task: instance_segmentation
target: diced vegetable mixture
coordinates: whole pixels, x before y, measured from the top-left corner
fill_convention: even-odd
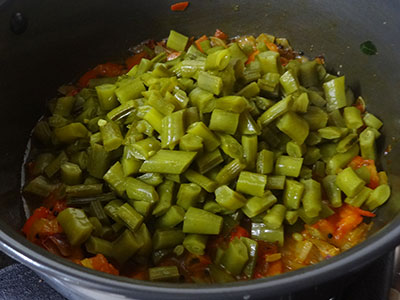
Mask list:
[[[148,41],[135,48],[135,53],[122,64],[108,62],[97,66],[83,75],[75,84],[62,86],[59,90],[61,96],[49,102],[49,113],[36,124],[32,138],[34,148],[26,165],[28,178],[23,191],[28,200],[42,199],[42,205],[34,211],[22,229],[28,239],[49,251],[92,269],[142,280],[177,282],[220,283],[266,277],[301,268],[339,254],[364,240],[372,223],[375,209],[389,200],[390,192],[386,173],[376,169],[376,141],[381,134],[382,121],[366,110],[362,97],[356,99],[345,83],[345,77],[327,73],[322,56],[312,60],[292,49],[287,40],[266,34],[230,38],[219,29],[213,36],[203,36],[196,40],[172,30],[168,39],[160,42]]]

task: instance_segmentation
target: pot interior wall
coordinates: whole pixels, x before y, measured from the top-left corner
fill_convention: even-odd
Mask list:
[[[139,2],[124,0],[113,2],[104,0],[88,1],[59,1],[43,0],[39,2],[24,0],[6,2],[0,6],[0,145],[0,199],[1,203],[0,220],[18,231],[25,219],[19,194],[21,165],[30,131],[44,111],[45,102],[56,95],[56,89],[62,84],[67,83],[98,63],[126,58],[128,48],[146,39],[151,38],[157,40],[167,36],[171,28],[190,36],[212,34],[218,27],[232,36],[265,32],[288,38],[294,46],[310,57],[321,55],[326,57],[329,69],[346,75],[347,84],[351,86],[357,95],[362,94],[367,102],[369,110],[385,121],[384,136],[380,140],[379,146],[380,154],[390,143],[394,150],[382,159],[382,166],[389,171],[394,197],[379,211],[376,229],[391,221],[399,211],[400,164],[393,159],[400,153],[396,143],[400,133],[398,93],[400,86],[400,58],[397,54],[400,44],[399,36],[400,20],[394,13],[400,11],[400,3],[396,1],[375,2],[367,1],[322,1],[312,0],[290,1],[242,1],[211,0],[191,1],[186,12],[171,12],[169,6],[175,1],[143,1]],[[28,27],[24,33],[17,35],[10,30],[10,20],[14,12],[20,12],[28,19]],[[366,40],[371,40],[378,46],[378,55],[368,56],[360,52],[359,45]]]

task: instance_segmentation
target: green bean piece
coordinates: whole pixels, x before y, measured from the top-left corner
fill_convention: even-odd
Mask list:
[[[228,184],[238,177],[240,172],[246,168],[246,165],[241,162],[240,160],[236,159],[229,163],[224,166],[218,173],[216,177],[216,181],[221,185]]]
[[[243,268],[242,273],[248,277],[249,279],[253,278],[254,270],[257,262],[258,252],[258,243],[250,238],[242,237],[239,239],[246,245],[247,249],[248,256],[248,260],[244,267]]]
[[[292,157],[301,158],[306,151],[306,145],[304,144],[299,145],[299,144],[293,141],[289,141],[286,145],[286,151],[288,155]]]
[[[231,189],[228,186],[225,185],[218,187],[215,191],[216,202],[226,209],[234,211],[242,207],[246,204],[246,198],[239,193]]]
[[[178,204],[179,205],[174,205],[169,208],[164,215],[163,215],[159,218],[157,220],[156,224],[157,228],[173,228],[184,220],[185,210]]]
[[[180,275],[178,268],[175,266],[163,266],[161,267],[153,267],[148,269],[149,275],[149,280],[155,282],[177,282],[179,281]]]
[[[225,154],[234,159],[243,159],[244,155],[243,148],[241,144],[233,137],[231,135],[223,134],[218,134],[219,137],[221,141],[221,148]]]
[[[285,218],[285,219],[289,225],[294,225],[297,221],[299,216],[298,211],[286,211]]]
[[[227,48],[222,50],[216,51],[211,54],[208,55],[206,59],[205,65],[205,69],[208,70],[217,70],[221,71],[227,67],[229,63],[231,58],[230,52]]]
[[[137,252],[136,255],[138,255],[146,257],[150,256],[152,249],[152,238],[148,229],[145,223],[142,223],[142,224],[133,234],[136,240],[141,242],[143,244]]]
[[[318,129],[318,133],[322,138],[327,139],[337,139],[342,137],[348,133],[348,129],[347,128],[343,128],[337,127],[329,126],[327,127]]]
[[[235,278],[231,275],[224,271],[224,269],[214,264],[211,264],[209,267],[210,271],[210,275],[214,283],[225,283],[234,282],[235,280]]]
[[[297,177],[300,175],[300,171],[303,163],[303,158],[299,158],[288,156],[282,155],[277,158],[275,165],[275,174],[280,175],[295,177]]]
[[[196,135],[202,138],[203,139],[203,143],[206,151],[212,151],[216,149],[220,144],[219,140],[218,139],[211,130],[207,128],[203,122],[197,122],[193,124],[188,128],[187,132],[191,134]]]
[[[85,214],[83,210],[75,208],[66,208],[57,215],[57,220],[67,236],[68,239],[72,246],[80,245],[86,241],[90,236],[93,229],[92,225]]]
[[[203,209],[212,213],[217,214],[215,213],[220,213],[225,210],[225,209],[216,202],[213,200],[209,200],[208,202],[207,200],[203,207]]]
[[[235,276],[239,275],[242,271],[248,260],[249,260],[247,247],[246,244],[236,237],[235,239],[230,242],[227,249],[221,258],[220,264],[231,274]]]
[[[379,119],[374,115],[368,112],[366,112],[363,117],[363,120],[366,126],[374,128],[378,130],[382,127],[383,124],[381,120]]]
[[[286,179],[284,192],[283,197],[283,202],[285,206],[289,209],[297,210],[300,206],[300,202],[302,198],[304,190],[304,184],[295,180],[287,179]]]
[[[307,113],[303,114],[302,117],[306,120],[309,125],[309,129],[312,130],[318,130],[318,129],[326,127],[326,125],[328,121],[328,115],[325,111],[320,108],[315,106],[311,106],[310,108],[309,106]]]
[[[142,175],[137,177],[139,180],[147,184],[151,185],[155,187],[162,183],[163,181],[163,177],[161,174],[157,173],[145,173]]]
[[[293,104],[293,99],[291,95],[290,95],[277,102],[260,116],[257,121],[257,122],[263,126],[265,126],[269,124],[273,121],[281,116],[290,110]]]
[[[130,176],[130,175],[138,173],[139,170],[142,164],[142,161],[134,157],[133,152],[136,152],[131,145],[127,145],[129,146],[125,146],[121,160],[122,169],[123,169],[124,176]]]
[[[243,135],[241,140],[244,154],[244,157],[247,165],[247,169],[251,170],[255,169],[256,165],[257,155],[258,144],[258,140],[257,136],[253,135],[251,136],[247,136]]]
[[[378,173],[379,181],[379,185],[388,184],[388,177],[385,171],[381,171],[379,172]]]
[[[280,58],[279,53],[272,51],[265,51],[267,52],[262,52],[257,55],[257,58],[260,63],[263,74],[268,73],[280,73],[280,68],[281,68],[280,64],[279,59]]]
[[[161,113],[156,110],[155,108],[151,107],[145,114],[143,117],[143,119],[147,121],[158,133],[161,133],[162,131],[162,120],[164,117]]]
[[[168,147],[171,151],[179,143],[180,139],[184,134],[184,110],[180,110],[164,117],[162,120],[161,141],[161,148],[166,148]]]
[[[154,250],[166,249],[167,248],[172,248],[182,243],[184,239],[185,235],[181,230],[175,229],[157,229],[154,234],[152,239],[153,247]]]
[[[61,165],[68,161],[68,158],[65,152],[63,150],[59,155],[50,162],[44,169],[44,173],[50,178],[56,174],[60,169]]]
[[[29,182],[29,183],[24,186],[23,191],[29,193],[37,195],[43,197],[48,197],[58,186],[49,182],[47,178],[41,175],[35,178]]]
[[[177,195],[177,204],[181,207],[186,210],[190,207],[194,206],[198,203],[200,194],[202,190],[200,186],[196,184],[192,183],[188,183],[190,184],[181,184]]]
[[[307,93],[306,92],[302,92],[297,98],[296,97],[293,104],[292,109],[294,112],[305,113],[307,112],[309,104],[309,98]]]
[[[62,182],[68,185],[75,185],[81,183],[82,177],[82,171],[79,167],[79,166],[73,163],[68,162],[64,162],[60,167],[61,174],[61,178]]]
[[[368,209],[372,211],[373,210],[382,205],[389,199],[391,192],[390,188],[388,184],[382,184],[380,185],[374,189],[368,198],[365,204]]]
[[[157,192],[159,196],[159,202],[158,202],[153,210],[152,214],[158,216],[163,215],[171,207],[174,194],[174,188],[175,184],[174,182],[169,180],[165,180],[163,183],[158,186],[157,191]]]
[[[334,155],[329,159],[327,160],[326,173],[330,175],[334,175],[336,174],[351,161],[354,157],[358,155],[359,151],[359,147],[356,143],[356,145],[352,146],[349,150],[344,153],[339,153]]]
[[[53,154],[49,153],[42,153],[37,156],[34,162],[34,164],[32,172],[33,175],[36,176],[44,173],[45,169],[55,158],[55,157]]]
[[[199,136],[188,133],[188,134],[183,135],[180,139],[179,145],[179,149],[184,151],[201,152],[202,152],[203,148],[203,139]]]
[[[357,175],[353,170],[352,168],[348,167],[347,168],[340,172],[338,174],[335,182],[339,189],[343,191],[348,197],[353,197],[360,192],[363,188],[365,184],[365,182],[360,178]]]
[[[103,193],[102,192],[103,184],[81,184],[79,185],[67,186],[65,192],[68,198],[69,197],[86,197],[98,195]]]
[[[155,189],[154,187],[139,180],[131,177],[127,177],[125,181],[126,185],[126,192],[130,200],[146,201],[151,203],[155,203],[158,202],[159,198],[158,194]]]
[[[304,180],[305,179],[301,180],[301,182],[304,186],[304,190],[302,200],[301,199],[304,209],[305,215],[311,218],[316,217],[318,216],[322,208],[321,199],[322,195],[321,194],[321,187],[320,183],[312,179],[308,179]]]
[[[292,70],[287,70],[280,78],[280,83],[283,88],[285,95],[287,95],[291,94],[295,92],[299,89],[300,86],[297,78],[298,77],[293,74]]]
[[[90,175],[96,178],[101,179],[109,168],[110,166],[110,162],[111,158],[110,153],[106,151],[102,145],[96,144],[92,144],[88,149],[88,158],[87,169]]]
[[[198,185],[205,190],[210,193],[214,192],[218,185],[216,182],[201,174],[191,169],[188,169],[184,174],[187,180],[193,183]]]
[[[92,236],[98,237],[102,237],[103,235],[103,227],[98,218],[94,217],[89,217],[88,219],[92,225],[93,227]],[[111,228],[110,226],[109,228]]]
[[[118,263],[122,265],[124,263],[134,255],[144,244],[142,240],[135,238],[135,236],[130,230],[126,229],[113,243],[112,255],[114,259],[118,261]]]
[[[265,211],[277,202],[277,198],[269,191],[266,191],[262,197],[259,197],[255,196],[251,198],[246,202],[245,206],[242,207],[242,211],[250,218],[252,218],[264,212]]]
[[[161,146],[160,142],[156,139],[154,137],[151,137],[138,141],[130,147],[129,146],[130,155],[131,155],[137,159],[144,160],[148,159],[157,153],[158,150],[160,150]]]
[[[136,102],[133,100],[129,100],[118,106],[107,113],[107,117],[109,120],[116,121],[124,118],[128,116],[133,112],[136,107],[137,109],[137,102]]]
[[[125,203],[119,207],[117,213],[120,218],[124,223],[132,232],[136,231],[142,223],[143,221],[143,216],[136,211],[132,206],[127,203]]]
[[[260,127],[256,122],[248,111],[245,111],[240,114],[239,118],[239,122],[237,130],[237,134],[238,133],[242,135],[259,135],[261,132]]]
[[[264,194],[267,181],[267,176],[265,175],[250,172],[244,171],[242,171],[239,176],[236,186],[236,190],[239,192],[247,194],[254,196],[257,196],[262,197]]]
[[[122,196],[126,189],[126,179],[121,164],[117,161],[106,173],[103,177],[104,179],[112,188],[114,190],[118,193],[117,194]]]
[[[345,107],[344,110],[343,116],[347,127],[350,129],[357,129],[363,126],[364,125],[363,121],[361,117],[361,112],[356,107],[352,106],[348,107]]]
[[[115,84],[106,83],[106,84],[99,85],[95,87],[99,101],[100,107],[104,110],[108,111],[111,110],[117,106],[118,106],[118,102],[116,98],[115,92],[116,88],[117,88]]]
[[[369,168],[366,166],[361,166],[361,167],[355,170],[354,170],[358,177],[359,177],[366,182],[367,186],[370,182],[371,177],[370,179],[371,174]]]
[[[224,96],[226,97],[217,98],[216,101],[215,105],[216,105],[215,109],[220,109],[234,113],[242,113],[248,106],[248,102],[245,97],[239,96]]]
[[[272,208],[268,210],[267,214],[263,217],[263,221],[267,228],[276,230],[280,228],[285,217],[286,209],[285,205],[279,204],[275,204]]]
[[[78,165],[81,170],[86,170],[87,168],[88,157],[87,152],[83,151],[78,151],[80,152],[73,153],[71,156],[70,161],[75,164]]]
[[[184,246],[186,250],[193,254],[198,255],[204,255],[208,237],[207,235],[193,234],[187,234],[183,242],[183,246]]]
[[[177,51],[181,51],[185,50],[186,46],[187,43],[189,39],[185,36],[173,30],[171,30],[167,41],[167,47]]]
[[[197,109],[198,108],[193,106],[191,107],[187,107],[185,110],[184,118],[185,128],[189,127],[192,124],[196,122],[200,121],[199,110]]]
[[[80,138],[86,138],[88,134],[88,131],[86,127],[81,123],[71,123],[67,125],[59,128],[56,128],[52,131],[59,142],[69,144]]]
[[[252,97],[256,96],[260,93],[260,89],[258,84],[255,82],[251,82],[240,90],[240,91],[236,93],[237,96],[241,96],[246,98],[248,99]],[[257,79],[259,77],[259,73],[257,71],[258,77],[253,79]]]
[[[327,175],[322,181],[323,187],[328,198],[330,202],[333,207],[340,207],[342,204],[341,190],[337,187],[336,182],[336,175]]]
[[[215,148],[215,150],[211,152],[207,152],[200,155],[196,158],[196,162],[198,169],[201,174],[203,174],[209,171],[220,164],[224,161],[222,156],[219,150]]]
[[[167,115],[171,114],[175,109],[175,108],[174,104],[168,102],[162,97],[161,93],[157,90],[152,90],[145,93],[148,93],[148,99],[147,104],[152,106],[153,107],[162,114]]]
[[[123,202],[118,199],[117,199],[110,201],[106,206],[105,204],[104,210],[107,215],[117,223],[122,224],[123,224],[123,222],[119,216],[118,213],[119,207],[123,205]]]
[[[222,228],[223,221],[222,217],[201,209],[190,207],[187,211],[184,218],[183,229],[183,233],[206,234],[215,235],[219,234]]]
[[[215,104],[214,97],[212,93],[205,90],[199,87],[196,87],[190,92],[189,97],[191,104],[193,105],[202,113],[210,112],[210,108]]]
[[[359,193],[358,193],[353,197],[346,197],[345,201],[344,202],[353,206],[358,207],[362,206],[367,200],[371,194],[373,190],[369,188],[364,186]]]
[[[118,101],[122,104],[123,104],[130,100],[139,98],[140,97],[142,92],[146,90],[142,80],[138,79],[127,78],[125,81],[120,81],[120,85],[119,86],[115,91]]]
[[[324,83],[323,88],[325,93],[325,97],[327,101],[327,107],[328,111],[331,111],[335,109],[339,109],[345,107],[347,104],[345,88],[345,78],[346,77],[342,76],[333,79]]]
[[[299,67],[299,77],[301,85],[308,88],[309,87],[315,87],[320,85],[320,81],[319,81],[317,69],[317,65],[316,61],[306,61],[308,62],[301,63]]]
[[[328,123],[333,126],[340,127],[346,127],[346,124],[344,119],[340,111],[341,110],[335,109],[337,110],[334,110],[329,113],[328,114]]]
[[[303,144],[309,133],[309,126],[307,122],[296,114],[296,113],[289,111],[282,116],[278,121],[276,125],[279,129],[287,135],[293,140],[300,145]]]
[[[71,96],[64,96],[66,97],[62,97],[58,98],[54,108],[53,115],[58,115],[64,117],[69,117],[75,103],[75,98]]]
[[[239,121],[239,114],[219,109],[214,109],[211,115],[211,119],[210,122],[209,127],[211,130],[224,132],[228,134],[235,134]]]
[[[263,149],[258,153],[256,163],[256,167],[257,173],[264,174],[271,174],[274,168],[274,153],[271,151]]]
[[[99,200],[95,200],[90,202],[90,214],[96,217],[97,221],[98,219],[101,224],[107,225],[111,225],[110,224],[109,220],[106,214],[102,205]]]
[[[50,143],[52,138],[52,132],[49,126],[49,123],[45,121],[42,120],[37,123],[33,131],[33,135],[43,144],[46,145]]]
[[[91,197],[83,198],[68,198],[67,201],[67,205],[74,206],[82,206],[90,204],[92,201],[96,201],[97,200],[101,202],[106,202],[115,199],[115,194],[112,192],[108,192],[110,193],[102,193],[102,194]],[[89,184],[93,184],[95,183],[91,183]]]
[[[189,166],[194,159],[197,153],[195,152],[190,152],[174,150],[160,150],[154,155],[148,159],[144,161],[139,171],[143,173],[150,172],[157,173],[180,174],[184,172]]]
[[[304,165],[314,165],[321,157],[320,149],[316,147],[308,147],[308,148],[304,156],[304,162],[303,160]]]
[[[266,188],[272,190],[283,190],[285,186],[286,176],[280,175],[269,175],[267,179],[267,184]]]
[[[257,240],[261,240],[266,242],[273,243],[278,242],[282,247],[284,243],[284,233],[283,226],[277,229],[271,229],[267,227],[264,223],[259,223],[253,222],[251,228],[251,238]]]
[[[339,153],[344,153],[347,151],[358,142],[358,135],[355,133],[350,133],[345,137],[337,144],[336,151]]]
[[[104,255],[108,257],[112,257],[113,251],[113,244],[110,242],[106,240],[96,237],[92,236],[86,241],[85,246],[86,250],[90,253],[94,254],[98,254],[99,253]]]
[[[197,82],[199,87],[215,95],[219,95],[221,93],[223,85],[223,81],[222,81],[221,77],[216,76],[209,73],[208,72],[200,71],[198,77]]]
[[[367,128],[361,132],[359,138],[359,140],[361,155],[364,159],[369,159],[376,160],[376,152],[375,135],[373,131],[368,128]]]
[[[128,201],[133,207],[136,211],[144,217],[147,217],[150,213],[153,206],[153,203],[152,203],[145,201],[136,201],[128,200]]]

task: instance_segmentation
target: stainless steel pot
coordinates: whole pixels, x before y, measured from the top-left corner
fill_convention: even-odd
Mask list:
[[[399,152],[397,141],[400,131],[400,105],[398,101],[400,85],[400,57],[397,52],[400,47],[400,1],[303,0],[295,1],[192,0],[186,12],[171,12],[169,7],[174,1],[165,0],[140,2],[124,0],[114,2],[103,0],[92,1],[12,0],[0,2],[0,204],[0,246],[3,251],[38,272],[57,288],[68,286],[63,292],[67,297],[79,299],[84,295],[97,299],[114,297],[182,299],[186,298],[205,299],[226,297],[252,299],[280,296],[284,297],[295,291],[350,274],[395,246],[400,240],[400,178],[400,165],[396,159]],[[212,34],[216,28],[220,28],[232,36],[241,34],[267,32],[288,38],[297,49],[302,50],[309,56],[326,55],[329,69],[346,74],[347,82],[357,94],[362,93],[367,102],[369,110],[385,121],[384,136],[380,141],[382,167],[388,170],[393,193],[389,202],[379,210],[371,236],[364,242],[343,254],[311,267],[271,278],[253,281],[211,286],[159,284],[114,277],[89,270],[52,255],[27,241],[19,231],[25,219],[20,194],[21,166],[30,130],[43,112],[45,101],[54,96],[57,87],[99,63],[123,57],[127,48],[149,38],[160,39],[166,37],[172,28],[188,35]],[[360,52],[359,45],[366,40],[371,40],[378,46],[378,55],[368,56]],[[387,155],[382,155],[388,144],[394,149]],[[101,293],[90,296],[88,290]]]

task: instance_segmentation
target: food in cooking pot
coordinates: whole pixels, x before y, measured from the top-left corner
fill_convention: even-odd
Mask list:
[[[375,162],[377,157],[375,145],[383,124],[377,117],[366,111],[362,97],[355,98],[345,83],[345,77],[328,74],[322,57],[311,60],[292,49],[287,40],[269,35],[243,36],[231,39],[219,29],[214,36],[203,36],[195,40],[172,30],[167,41],[145,43],[136,48],[136,53],[123,64],[107,63],[99,65],[82,76],[76,84],[60,87],[61,96],[49,102],[49,114],[38,122],[33,132],[33,149],[27,164],[27,181],[23,190],[29,201],[37,196],[42,202],[27,221],[22,230],[28,239],[52,252],[89,268],[139,279],[158,281],[213,283],[267,277],[313,264],[339,254],[364,240],[375,216],[373,211],[389,198],[390,190],[385,172],[377,170]]]

